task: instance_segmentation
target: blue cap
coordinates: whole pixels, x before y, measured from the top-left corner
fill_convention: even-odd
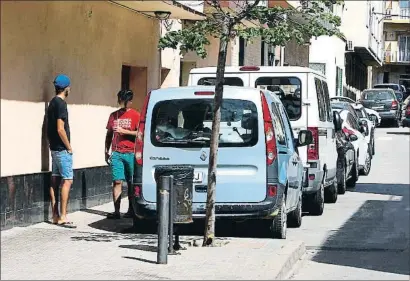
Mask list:
[[[53,83],[54,83],[55,87],[62,89],[63,89],[70,86],[70,78],[67,76],[63,74],[58,74],[60,75],[57,75]]]

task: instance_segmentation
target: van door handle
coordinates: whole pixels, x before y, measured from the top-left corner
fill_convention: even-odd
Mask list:
[[[287,151],[279,151],[279,154],[287,154]]]

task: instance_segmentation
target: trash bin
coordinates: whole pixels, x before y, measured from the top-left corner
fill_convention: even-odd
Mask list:
[[[157,183],[158,183],[160,176],[173,176],[173,184],[172,188],[170,192],[171,198],[170,202],[174,211],[174,216],[173,214],[175,224],[187,224],[193,222],[192,215],[193,186],[194,172],[194,167],[187,165],[171,165],[167,166],[160,166],[156,167],[154,176]],[[157,199],[159,189],[157,187]],[[158,199],[157,202],[158,205]]]

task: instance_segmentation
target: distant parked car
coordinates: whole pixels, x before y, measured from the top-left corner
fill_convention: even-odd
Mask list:
[[[410,127],[410,96],[408,96],[406,100],[403,103],[402,109],[403,107],[402,114],[401,123],[403,127]]]
[[[366,128],[365,137],[368,142],[370,145],[372,153],[372,155],[375,155],[375,141],[374,137],[375,131],[375,126],[373,122],[370,118],[362,104],[352,104],[352,106],[355,110],[357,114],[362,125]]]
[[[313,137],[311,131],[301,129],[295,139],[289,120],[281,102],[272,92],[253,88],[235,87],[225,86],[224,91],[224,98],[222,103],[217,171],[216,217],[234,220],[254,219],[264,220],[273,237],[285,239],[287,225],[300,226],[302,221],[302,189],[304,169],[299,153],[299,148],[311,143]],[[209,147],[212,131],[214,86],[200,86],[198,87],[183,87],[154,90],[146,97],[141,116],[136,143],[136,166],[134,201],[136,215],[133,223],[137,225],[145,220],[155,220],[157,191],[154,172],[159,165],[189,165],[194,167],[193,198],[193,219],[205,218],[205,205],[207,197]]]
[[[373,86],[374,89],[392,89],[394,92],[398,101],[401,102],[403,101],[405,90],[404,92],[402,86],[398,84],[389,83],[385,83],[383,84],[378,84]]]
[[[350,98],[341,96],[338,96],[330,98],[331,103],[332,102],[336,102],[338,101],[342,102],[355,103],[355,101]]]
[[[367,113],[369,116],[369,117],[373,122],[376,127],[380,126],[381,122],[381,117],[378,112],[372,109],[368,108],[364,107],[366,108],[364,108]]]
[[[397,127],[399,123],[400,117],[400,110],[399,103],[393,90],[391,89],[367,89],[362,92],[360,102],[364,107],[372,109],[376,111],[381,115],[382,121],[388,121]]]

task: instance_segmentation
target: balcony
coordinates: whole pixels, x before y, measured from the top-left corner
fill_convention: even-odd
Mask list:
[[[409,23],[410,19],[410,8],[398,8],[398,7],[394,9],[386,9],[386,14],[390,15],[388,16],[386,16],[384,20],[387,23]]]
[[[406,64],[410,63],[410,51],[400,50],[398,51],[385,51],[385,57],[384,55],[385,63],[388,64]]]

